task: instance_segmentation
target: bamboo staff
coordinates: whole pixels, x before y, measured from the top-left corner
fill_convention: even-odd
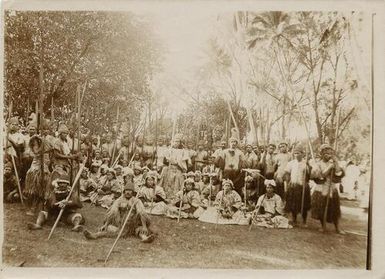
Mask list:
[[[209,191],[209,196],[208,203],[208,207],[211,207],[211,203],[212,191],[212,177],[210,174],[209,188],[210,186]]]
[[[244,196],[245,210],[247,207],[247,191],[246,182],[244,182]]]
[[[39,134],[40,132],[40,128],[41,124],[40,126],[39,110],[39,99],[38,97],[35,103],[35,110],[36,122],[37,128],[36,133]]]
[[[125,227],[128,221],[133,209],[136,204],[138,200],[138,197],[139,191],[136,193],[135,200],[128,213],[120,230],[117,237],[116,238],[111,248],[108,253],[104,262],[104,264],[106,264],[113,250],[122,234]]]
[[[65,200],[67,202],[68,202],[74,190],[78,180],[79,180],[81,174],[85,166],[83,163],[80,166],[79,170],[71,187],[71,189],[68,195]],[[50,239],[59,221],[62,216],[65,209],[65,205],[60,211],[58,216],[52,228],[48,237],[48,241]]]
[[[255,215],[257,218],[260,209],[263,203],[266,196],[266,195],[265,193],[262,199],[261,203],[257,208],[255,211],[256,212]],[[251,222],[249,227],[249,231],[251,231],[253,224],[253,217],[252,215]]]
[[[308,147],[306,147],[305,162],[305,166],[303,180],[302,194],[301,205],[301,213],[303,217],[304,215],[304,205],[305,191],[306,179],[307,167]]]
[[[181,210],[183,202],[184,186],[185,185],[182,185],[181,194],[181,198],[178,211],[178,215],[177,222],[179,223],[181,215]]]
[[[29,120],[30,106],[30,99],[28,98],[27,106],[26,119],[26,125],[29,125]]]
[[[44,88],[44,78],[43,65],[41,62],[40,66],[39,79],[40,89],[39,104],[39,108],[40,112],[38,115],[38,117],[40,125],[42,124],[44,119],[43,114],[43,108]],[[45,147],[44,140],[44,136],[41,130],[42,141],[41,150],[41,158],[40,167],[41,175],[41,179],[40,183],[42,188],[44,184],[44,174],[45,176],[44,169],[44,152],[45,154],[44,147]]]
[[[155,111],[155,165],[157,169],[158,161],[158,118],[157,111]]]
[[[52,94],[51,99],[51,120],[53,123],[54,119],[54,99]]]
[[[215,229],[216,229],[218,224],[220,215],[221,213],[220,214],[220,209],[222,205],[223,199],[224,193],[225,195],[224,190],[222,190],[222,195],[220,201],[219,206],[217,210],[217,216],[216,220]]]
[[[77,121],[78,127],[78,152],[81,152],[81,116],[81,99],[80,88],[80,84],[78,87],[77,97],[78,109],[78,117]],[[80,200],[80,184],[79,182],[77,192],[79,200]],[[85,91],[85,87],[84,85],[83,92]],[[73,142],[75,140],[75,136],[74,138]]]
[[[114,144],[111,158],[111,163],[114,159],[117,146],[117,142],[118,130],[119,114],[120,110],[118,105],[117,109],[116,124],[117,131],[116,131]]]
[[[235,128],[237,128],[238,132],[239,131],[238,126],[236,122],[235,118],[232,111],[231,106],[229,101],[227,101],[228,106],[231,118],[234,124]]]

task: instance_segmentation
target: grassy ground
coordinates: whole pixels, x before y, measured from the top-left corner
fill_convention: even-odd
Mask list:
[[[254,228],[250,233],[247,226],[225,226],[203,223],[196,220],[181,220],[179,224],[174,220],[163,217],[152,217],[153,222],[159,234],[158,238],[151,244],[143,244],[134,237],[119,241],[106,266],[111,267],[203,268],[239,268],[262,269],[291,269],[354,268],[365,268],[366,256],[366,237],[361,234],[366,232],[367,225],[365,221],[354,216],[345,214],[342,220],[343,228],[353,233],[342,235],[335,234],[332,225],[328,225],[329,233],[318,233],[319,223],[311,219],[308,228],[297,228],[285,230]],[[26,216],[20,205],[12,205],[6,204],[4,210],[4,227],[3,261],[5,266],[44,267],[103,267],[105,257],[115,239],[102,239],[91,241],[86,240],[82,234],[73,232],[65,225],[59,225],[50,241],[46,241],[51,227],[46,225],[42,231],[28,231],[25,224],[29,221],[34,221],[34,217]],[[101,225],[105,210],[101,208],[91,208],[87,203],[81,211],[87,220],[86,227],[93,231]]]

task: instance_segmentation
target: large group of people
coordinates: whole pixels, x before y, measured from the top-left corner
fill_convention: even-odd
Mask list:
[[[142,138],[133,138],[120,132],[111,131],[103,135],[82,134],[74,127],[63,123],[55,124],[44,118],[37,127],[36,121],[30,121],[29,125],[21,131],[18,117],[11,117],[8,122],[5,142],[4,175],[4,202],[16,202],[23,199],[27,207],[26,214],[36,217],[36,222],[28,224],[28,228],[33,230],[40,229],[49,218],[57,218],[59,212],[63,211],[62,219],[72,226],[72,231],[81,231],[87,239],[116,236],[123,224],[126,214],[130,211],[130,218],[125,227],[123,235],[135,235],[145,242],[151,242],[157,233],[151,226],[150,215],[163,215],[170,218],[193,218],[205,222],[220,224],[256,225],[271,228],[291,228],[298,225],[297,220],[299,214],[302,218],[302,225],[306,226],[308,211],[325,229],[325,222],[333,223],[337,233],[343,233],[339,225],[340,213],[340,194],[347,168],[337,159],[334,148],[327,144],[322,144],[313,159],[307,152],[307,146],[297,145],[293,146],[281,141],[278,146],[272,143],[265,146],[254,144],[240,144],[240,140],[235,136],[219,142],[209,149],[204,141],[197,142],[195,146],[179,133],[169,139],[163,136]],[[105,208],[106,213],[98,232],[91,232],[84,227],[85,217],[78,211],[84,203]]]

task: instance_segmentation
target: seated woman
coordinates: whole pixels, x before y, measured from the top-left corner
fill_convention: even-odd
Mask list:
[[[118,234],[125,220],[127,212],[132,208],[131,214],[122,234],[123,238],[130,236],[137,236],[142,242],[149,243],[154,240],[156,233],[152,230],[149,216],[146,214],[142,201],[135,196],[136,192],[133,183],[127,183],[124,188],[123,193],[112,205],[108,210],[103,225],[98,232],[93,233],[86,230],[83,231],[85,237],[90,240],[106,237],[116,237]]]
[[[231,224],[248,225],[248,218],[242,210],[242,201],[240,196],[233,188],[233,183],[230,179],[226,179],[222,181],[223,190],[219,191],[215,198],[214,207],[210,207],[200,216],[199,220],[203,222],[213,223],[220,224]]]
[[[204,182],[205,187],[203,189],[201,193],[202,205],[204,207],[212,206],[214,202],[217,195],[221,189],[221,185],[218,174],[216,173],[206,174],[206,172],[203,176]],[[208,179],[209,183],[206,182]],[[211,180],[210,182],[210,178],[211,176]]]
[[[280,196],[274,193],[275,188],[276,184],[274,180],[265,180],[264,185],[265,183],[266,189],[266,194],[260,196],[257,202],[256,208],[252,216],[251,222],[259,226],[270,228],[292,228],[287,218],[283,217],[283,205],[282,200]]]
[[[183,190],[177,192],[175,199],[171,203],[168,208],[167,216],[171,218],[198,218],[203,211],[203,207],[202,209],[201,204],[200,196],[197,190],[194,189],[195,184],[193,179],[185,179]]]
[[[97,187],[96,183],[91,179],[88,176],[88,169],[86,168],[84,168],[80,177],[79,181],[80,197],[80,201],[82,202],[86,201],[90,201],[91,192],[93,192]]]
[[[161,215],[166,214],[167,210],[167,204],[166,195],[164,190],[161,186],[157,185],[157,179],[158,175],[155,171],[151,171],[147,173],[144,184],[139,190],[138,197],[143,203],[145,207],[147,213],[155,215]]]
[[[98,205],[105,208],[109,208],[112,204],[115,199],[119,198],[122,192],[121,186],[116,179],[116,175],[114,170],[110,168],[108,168],[106,174],[106,178],[103,182],[98,184],[97,188],[91,195],[90,199],[93,204]]]

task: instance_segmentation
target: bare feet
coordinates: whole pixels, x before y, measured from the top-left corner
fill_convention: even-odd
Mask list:
[[[34,223],[28,223],[27,226],[29,230],[38,230],[42,229],[42,226],[38,225]]]
[[[346,235],[346,232],[342,230],[338,229],[337,231],[336,229],[336,233],[342,235]]]
[[[90,232],[88,230],[84,230],[83,233],[86,238],[91,240],[95,239],[94,235]]]
[[[78,225],[74,226],[71,230],[75,232],[80,232],[84,230],[83,226],[81,225]]]
[[[27,216],[34,216],[34,212],[30,210],[29,209],[26,213]]]
[[[152,233],[151,235],[147,236],[143,236],[141,237],[141,241],[144,243],[150,243],[154,241],[155,237]]]

